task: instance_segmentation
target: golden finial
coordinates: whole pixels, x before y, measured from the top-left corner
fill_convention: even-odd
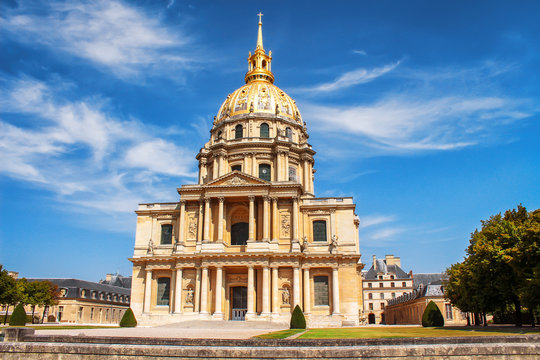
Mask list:
[[[261,12],[257,15],[259,16],[258,31],[258,36],[256,49],[263,49],[262,29],[262,18],[263,14]]]

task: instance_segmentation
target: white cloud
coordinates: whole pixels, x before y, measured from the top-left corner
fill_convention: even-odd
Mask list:
[[[343,74],[331,82],[298,89],[295,90],[297,91],[317,94],[322,93],[328,93],[345,88],[351,87],[355,85],[366,83],[374,80],[395,69],[400,64],[400,60],[398,62],[369,70],[361,68]]]
[[[366,54],[368,53],[364,50],[363,50],[356,49],[351,51],[355,54],[361,55],[364,56],[368,55]]]
[[[532,112],[522,108],[524,101],[498,97],[475,97],[449,96],[432,99],[419,98],[415,99],[409,96],[389,96],[372,104],[346,107],[342,106],[302,104],[303,115],[317,131],[345,135],[352,135],[356,146],[360,142],[365,146],[384,152],[394,153],[431,150],[449,150],[471,146],[483,140],[483,136],[495,128],[531,116]]]
[[[395,216],[391,215],[369,215],[361,217],[360,218],[360,227],[362,228],[366,228],[372,226],[379,225],[384,223],[391,222],[395,221]]]
[[[121,78],[132,78],[166,71],[168,76],[189,66],[193,59],[187,53],[186,47],[191,39],[179,28],[170,29],[160,22],[159,14],[147,14],[140,8],[120,1],[108,0],[98,0],[96,1],[51,1],[44,7],[48,11],[36,11],[33,6],[23,3],[19,7],[4,14],[2,25],[3,29],[8,31],[18,41],[43,44],[55,51],[59,50],[94,63],[100,68],[106,68]]]
[[[173,177],[195,178],[195,162],[192,152],[154,134],[166,133],[161,129],[145,126],[133,120],[123,121],[108,114],[105,108],[107,101],[91,99],[70,102],[58,98],[54,87],[33,79],[4,79],[0,93],[0,106],[4,114],[9,114],[12,121],[0,120],[0,173],[47,188],[56,193],[64,202],[109,212],[131,212],[139,201],[155,200],[156,195],[165,200],[171,195],[163,186],[165,181]],[[22,118],[31,118],[32,127],[25,126]]]

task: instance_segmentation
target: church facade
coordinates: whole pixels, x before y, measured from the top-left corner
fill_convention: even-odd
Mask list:
[[[249,53],[245,85],[228,95],[214,119],[210,138],[197,155],[199,166],[198,184],[182,185],[178,190],[179,202],[139,204],[134,255],[131,306],[140,324],[159,324],[197,319],[236,320],[262,320],[288,322],[295,305],[300,305],[305,314],[309,326],[328,326],[357,325],[362,307],[362,283],[358,231],[359,222],[352,197],[316,198],[314,192],[314,151],[309,143],[307,129],[294,100],[275,85],[271,67],[272,55],[263,49],[262,26],[259,18],[257,45],[254,53]]]

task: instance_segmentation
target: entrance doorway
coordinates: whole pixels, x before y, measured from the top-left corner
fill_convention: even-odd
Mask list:
[[[368,323],[371,324],[375,324],[375,314],[371,313],[368,316]]]
[[[232,313],[231,316],[231,320],[245,320],[245,315],[247,311],[247,287],[243,286],[237,286],[231,288],[232,307],[231,308]]]

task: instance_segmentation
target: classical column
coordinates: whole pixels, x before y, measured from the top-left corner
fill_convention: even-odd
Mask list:
[[[178,242],[182,244],[184,242],[185,226],[185,211],[186,201],[181,199],[180,204],[180,214],[178,230]]]
[[[251,175],[254,176],[258,177],[257,167],[256,158],[256,153],[251,153],[252,169]]]
[[[248,157],[249,153],[245,153],[241,154],[244,156],[243,162],[243,166],[242,170],[244,173],[249,174],[248,163]]]
[[[207,242],[209,241],[210,221],[210,205],[211,199],[207,197],[207,198],[204,199],[205,203],[204,216],[204,229],[203,242]]]
[[[254,315],[254,270],[253,266],[249,266],[248,269],[248,278],[247,299],[247,314],[245,315]]]
[[[275,167],[275,180],[277,181],[281,181],[281,153],[279,150],[275,155],[275,162],[276,160]]]
[[[219,155],[218,162],[219,160],[219,176],[221,176],[225,174],[226,172],[224,159],[224,155]]]
[[[308,161],[306,158],[303,163],[304,181],[304,190],[307,192],[309,192],[309,175],[308,177],[309,171],[309,166]]]
[[[304,295],[303,293],[304,301],[304,306],[303,310],[305,314],[306,314],[310,313],[311,303],[310,282],[310,272],[309,268],[304,268]]]
[[[202,199],[200,199],[199,202],[199,209],[198,220],[197,224],[198,226],[197,237],[197,241],[199,244],[202,240],[203,225],[204,213],[204,203]]]
[[[270,198],[268,196],[264,196],[263,199],[264,203],[263,204],[263,241],[268,242],[270,239],[269,233],[270,229],[270,225],[269,221],[270,217],[269,208],[269,202]]]
[[[249,234],[248,241],[254,242],[255,235],[254,237],[255,232],[255,227],[254,206],[254,201],[255,197],[253,196],[249,196]]]
[[[222,267],[220,266],[216,268],[216,275],[215,304],[215,308],[214,317],[223,317],[222,308],[222,280],[223,278]]]
[[[278,241],[279,237],[278,216],[278,211],[277,207],[278,199],[277,197],[273,197],[272,200],[272,240],[274,241]]]
[[[284,164],[284,181],[289,181],[289,156],[288,152],[285,152],[284,155],[285,159]]]
[[[196,271],[195,291],[194,302],[194,312],[199,312],[200,310],[200,301],[201,295],[200,297],[201,287],[201,268],[197,266]]]
[[[152,274],[152,270],[150,269],[146,269],[145,287],[144,298],[144,313],[148,313],[150,312],[151,304],[151,294]]]
[[[176,269],[172,269],[171,271],[170,286],[170,293],[169,291],[170,296],[169,305],[169,313],[174,313],[174,310],[176,298]]]
[[[336,315],[340,314],[340,310],[339,289],[338,268],[336,267],[337,268],[332,268],[332,290],[333,288],[332,298],[333,310],[332,315]]]
[[[223,241],[223,225],[224,205],[224,197],[220,197],[219,199],[218,218],[218,242],[222,243]]]
[[[269,294],[270,286],[269,269],[268,265],[263,267],[262,282],[262,311],[261,315],[266,316],[270,314],[270,298]]]
[[[298,211],[298,197],[294,197],[292,198],[293,202],[292,221],[292,236],[293,236],[292,240],[298,242],[298,220],[299,216]]]
[[[212,175],[212,179],[210,180],[216,179],[219,175],[219,169],[218,160],[217,156],[214,156],[213,161]]]
[[[183,294],[183,269],[181,268],[177,268],[176,271],[175,292],[174,300],[175,298],[174,307],[174,313],[182,313],[183,311],[182,305],[183,301],[182,292]]]
[[[201,298],[200,313],[203,314],[208,314],[207,308],[208,292],[208,266],[207,268],[206,266],[202,268],[201,290]]]
[[[279,296],[278,271],[278,267],[272,267],[272,314],[276,314],[276,316],[279,312]]]
[[[301,305],[300,302],[300,272],[298,267],[294,267],[293,270],[293,305],[292,303],[293,308],[297,305]]]

